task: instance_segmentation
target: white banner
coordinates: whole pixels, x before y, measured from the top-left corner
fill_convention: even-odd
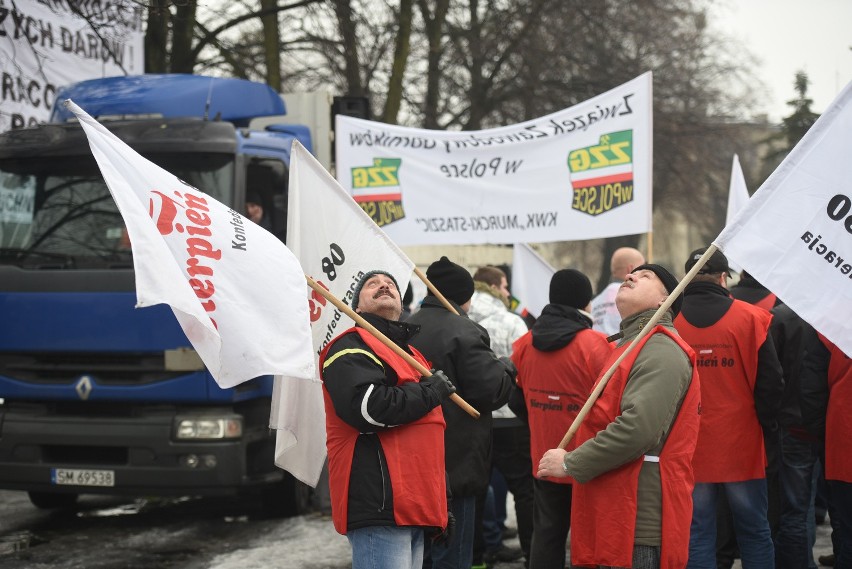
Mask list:
[[[725,225],[729,225],[736,216],[745,206],[750,197],[747,188],[742,169],[737,155],[735,154],[733,158]],[[729,265],[732,270],[736,272],[741,272],[742,268],[737,264],[729,261]]]
[[[306,286],[304,275],[294,255],[273,235],[231,209],[142,157],[77,106],[69,101],[69,107],[79,120],[87,136],[91,149],[126,226],[132,248],[136,282],[137,308],[164,303],[170,305],[186,336],[221,387],[228,388],[255,377],[277,373],[312,380],[315,372],[307,306],[304,297]]]
[[[291,154],[288,209],[287,244],[300,261],[304,271],[346,304],[351,305],[353,290],[363,274],[375,269],[387,271],[397,279],[402,296],[415,266],[364,212],[311,154],[299,142],[294,142]],[[276,377],[270,426],[277,429],[276,464],[307,484],[316,485],[325,457],[325,418],[320,382],[309,385]],[[336,336],[354,325],[353,321],[315,291],[310,290],[307,301],[309,306],[315,356]]]
[[[632,81],[569,109],[516,125],[480,131],[454,132],[407,128],[338,115],[336,121],[337,179],[398,245],[461,244],[539,242],[591,239],[651,231],[652,203],[652,77],[650,71]]]
[[[799,143],[751,198],[738,216],[727,225],[713,243],[731,259],[739,264],[803,318],[848,354],[852,354],[852,162],[849,158],[849,150],[852,145],[852,83],[850,83],[810,129]]]
[[[84,2],[29,0],[0,0],[0,71],[2,75],[2,93],[0,97],[0,132],[37,124],[48,120],[57,89],[71,83],[87,79],[144,72],[143,54],[145,4],[129,0],[106,0],[99,2]]]
[[[542,258],[528,244],[516,243],[513,249],[512,278],[511,289],[512,295],[520,301],[519,309],[530,314],[537,319],[542,310],[549,302],[549,288],[550,282],[555,272],[554,268]]]

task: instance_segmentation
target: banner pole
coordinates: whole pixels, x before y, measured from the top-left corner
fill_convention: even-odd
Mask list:
[[[457,315],[459,314],[455,307],[450,303],[419,268],[415,266],[414,271],[415,273],[439,301],[451,312]]]
[[[625,350],[619,356],[602,377],[594,389],[563,438],[557,447],[564,450],[573,437],[593,405],[620,364],[634,349],[640,340],[644,338],[660,319],[665,311],[669,309],[674,301],[717,249],[712,243],[707,250],[667,297],[648,322]]]
[[[320,294],[371,334],[405,360],[423,376],[428,377],[432,376],[431,372],[401,348],[349,307],[341,301],[330,292],[318,284],[310,276],[305,275],[307,283],[313,290]],[[457,394],[454,393],[450,395],[450,399],[474,418],[479,418],[480,413]]]

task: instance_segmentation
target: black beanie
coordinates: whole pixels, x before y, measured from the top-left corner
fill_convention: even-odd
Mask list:
[[[635,268],[631,273],[635,273],[641,270],[649,270],[655,273],[657,277],[661,280],[668,293],[674,291],[678,284],[678,280],[663,266],[656,264],[644,264]],[[679,313],[683,300],[683,292],[674,300],[670,308],[674,317]]]
[[[569,306],[578,309],[585,309],[589,303],[592,297],[592,287],[588,277],[578,270],[572,269],[563,269],[554,273],[553,277],[551,278],[549,292],[549,302],[553,304],[557,304]]]
[[[459,305],[463,305],[472,297],[474,290],[474,281],[470,273],[463,267],[450,261],[446,256],[442,256],[439,260],[434,262],[427,268],[426,275],[428,279],[443,296]],[[431,290],[426,293],[432,295]]]
[[[363,287],[369,279],[377,275],[386,275],[392,280],[397,289],[397,293],[399,294],[399,287],[395,278],[388,272],[381,270],[373,270],[364,274],[355,286],[353,293],[353,298],[351,303],[351,307],[354,312],[357,308],[361,291]]]

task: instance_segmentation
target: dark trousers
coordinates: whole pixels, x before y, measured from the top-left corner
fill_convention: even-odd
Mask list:
[[[815,443],[800,439],[785,431],[782,440],[782,458],[779,472],[781,483],[781,515],[779,531],[776,536],[776,568],[781,569],[802,569],[813,565],[809,532],[809,526],[813,521],[811,511],[811,499],[813,492],[814,473],[818,458],[818,451]]]
[[[836,559],[834,569],[852,569],[852,483],[833,480],[828,480],[830,503],[829,515],[832,516],[833,538]]]
[[[566,565],[566,544],[570,526],[570,521],[572,497],[572,484],[562,484],[536,479],[535,486],[534,525],[530,557],[530,567],[537,569],[564,569]]]
[[[530,455],[530,436],[528,426],[523,423],[517,426],[503,427],[497,427],[493,428],[492,464],[502,475],[505,480],[509,491],[513,496],[520,545],[525,557],[529,559],[530,548],[533,530],[534,478],[532,472],[532,463]]]

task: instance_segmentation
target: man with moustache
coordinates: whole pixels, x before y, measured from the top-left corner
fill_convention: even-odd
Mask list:
[[[423,377],[401,357],[357,324],[344,332],[324,349],[319,359],[325,406],[332,518],[336,531],[347,536],[352,548],[352,569],[421,569],[426,532],[434,539],[446,539],[452,527],[452,518],[448,516],[444,447],[444,419],[440,403],[456,390],[443,372],[433,370],[431,377]],[[385,271],[375,270],[364,274],[354,289],[352,309],[423,365],[430,366],[422,354],[407,343],[419,327],[398,321],[402,310],[399,288],[393,276]]]

